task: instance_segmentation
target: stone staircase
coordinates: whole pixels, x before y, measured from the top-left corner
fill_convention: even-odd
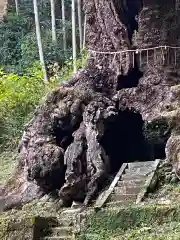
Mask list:
[[[68,211],[63,211],[58,217],[56,222],[53,222],[49,224],[49,226],[48,230],[46,229],[45,228],[45,232],[42,234],[46,236],[41,238],[43,240],[71,240],[75,239],[75,235],[73,231],[75,228],[75,211],[66,210]]]
[[[76,238],[77,233],[80,233],[81,229],[81,227],[86,221],[89,214],[93,213],[93,208],[88,208],[82,212],[80,208],[69,208],[61,212],[61,214],[56,217],[56,221],[49,222],[48,227],[48,229],[44,229],[42,232],[41,237],[42,235],[41,240],[75,240]]]
[[[138,203],[142,201],[146,193],[149,186],[151,185],[155,175],[156,170],[160,162],[160,160],[154,160],[156,161],[138,162],[128,163],[124,163],[111,184],[108,190],[101,194],[97,200],[95,206],[95,208],[102,208],[103,206],[110,207],[126,205],[136,203]]]
[[[149,186],[154,178],[156,170],[161,160],[154,160],[156,161],[138,162],[128,163],[124,163],[115,177],[109,186],[100,195],[96,201],[93,207],[86,210],[87,211],[82,212],[78,209],[68,209],[62,212],[58,217],[56,222],[49,225],[49,227],[43,235],[42,240],[76,240],[76,233],[79,233],[83,224],[83,220],[85,222],[87,218],[87,215],[91,214],[94,210],[100,209],[105,206],[106,207],[116,207],[120,206],[134,203],[138,203],[142,200],[146,193]]]

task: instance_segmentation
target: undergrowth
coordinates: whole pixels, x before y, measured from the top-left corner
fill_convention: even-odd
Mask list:
[[[91,215],[88,220],[85,228],[78,237],[79,240],[143,240],[150,239],[148,240],[178,239],[178,235],[180,232],[180,227],[179,223],[180,219],[179,205],[160,205],[162,206],[154,205],[148,205],[140,207],[137,206],[119,209],[115,211],[107,209]]]
[[[12,73],[8,74],[0,68],[0,173],[0,182],[7,178],[11,172],[11,168],[14,151],[16,152],[16,148],[22,135],[24,129],[24,125],[31,119],[35,109],[40,103],[41,99],[54,88],[58,86],[61,82],[69,79],[73,75],[73,70],[72,59],[67,60],[63,67],[57,74],[50,78],[48,83],[44,83],[43,78],[43,74],[41,70],[41,67],[38,62],[35,62],[32,68],[27,68],[24,75],[20,75]],[[81,68],[85,65],[87,53],[83,52],[80,59],[77,60],[77,69]]]
[[[32,68],[27,70],[25,74],[21,76],[12,73],[10,74],[5,73],[1,68],[0,73],[0,123],[1,121],[0,137],[1,151],[5,149],[12,149],[16,146],[19,139],[22,133],[24,124],[30,117],[32,113],[42,97],[53,88],[54,84],[52,81],[47,84],[43,83],[43,77],[42,72],[40,67],[36,64]]]

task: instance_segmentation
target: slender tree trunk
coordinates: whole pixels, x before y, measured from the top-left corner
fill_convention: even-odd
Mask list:
[[[76,52],[76,24],[75,9],[75,0],[72,0],[72,40],[73,56],[73,64],[74,72],[78,71],[77,70],[76,61],[77,56],[76,55],[77,50]]]
[[[47,73],[45,64],[43,50],[41,37],[41,33],[39,19],[38,9],[37,0],[33,0],[34,12],[35,17],[36,33],[38,47],[40,60],[42,67],[44,75],[44,81],[48,81]]]
[[[51,16],[52,30],[52,42],[55,44],[57,44],[56,28],[56,24],[55,11],[55,0],[50,0],[51,6]]]
[[[84,30],[83,43],[83,49],[85,49],[86,39],[86,14],[84,17]]]
[[[16,12],[17,15],[19,15],[19,7],[18,0],[15,0]]]
[[[62,17],[63,31],[63,45],[64,53],[66,53],[67,46],[66,39],[66,32],[65,17],[65,5],[64,0],[61,1],[62,9]]]
[[[79,34],[80,46],[80,50],[82,50],[83,43],[83,39],[82,26],[82,22],[81,7],[81,0],[78,0],[78,18],[79,30]]]

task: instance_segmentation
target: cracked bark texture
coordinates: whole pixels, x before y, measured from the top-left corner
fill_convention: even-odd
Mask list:
[[[142,62],[139,61],[139,56],[136,57],[137,64],[143,75],[136,87],[117,90],[119,76],[125,76],[128,82],[128,75],[133,66],[132,54],[126,53],[121,56],[89,52],[86,67],[73,76],[68,82],[61,85],[48,96],[43,105],[36,110],[34,117],[26,127],[19,147],[20,157],[18,171],[15,176],[7,185],[3,192],[6,203],[6,207],[12,205],[11,199],[16,199],[15,204],[25,202],[51,192],[58,190],[58,196],[63,202],[83,199],[86,206],[97,190],[99,184],[108,175],[110,161],[99,141],[103,135],[108,121],[113,121],[119,111],[129,110],[140,113],[145,123],[145,132],[149,129],[153,133],[152,125],[158,125],[157,139],[166,143],[166,156],[168,161],[172,162],[178,175],[180,167],[180,159],[179,110],[179,99],[180,93],[178,68],[166,60],[162,65],[158,52],[154,61],[154,52],[149,52],[149,59],[147,64],[146,55],[142,55]],[[116,51],[157,46],[158,45],[178,45],[180,38],[178,34],[180,19],[176,1],[160,0],[84,0],[84,8],[87,18],[87,48],[91,50],[104,51]],[[172,59],[172,53],[168,53]],[[177,50],[177,60],[179,55]]]
[[[92,196],[97,190],[98,183],[107,175],[108,167],[108,159],[103,148],[100,144],[99,141],[104,132],[104,122],[109,120],[117,114],[115,103],[111,100],[111,96],[116,92],[118,60],[116,60],[113,68],[111,65],[112,60],[107,55],[103,59],[96,56],[90,56],[84,69],[75,74],[67,83],[63,84],[49,95],[43,105],[37,109],[32,120],[26,126],[19,148],[20,155],[19,168],[16,178],[11,181],[4,192],[6,196],[6,207],[12,204],[8,199],[17,196],[15,203],[19,201],[24,202],[30,199],[25,195],[29,188],[29,184],[36,186],[37,191],[30,191],[32,199],[39,197],[39,194],[43,194],[58,190],[60,198],[64,201],[72,200],[76,199],[78,194],[85,197],[84,203],[87,205]],[[102,0],[97,1],[84,1],[84,7],[87,17],[87,44],[90,49],[96,49],[100,51],[117,51],[130,48],[130,43],[126,26],[120,20],[121,8],[112,1]],[[122,67],[126,73],[131,67],[130,60],[130,56],[127,55]]]
[[[155,60],[154,57],[154,51],[149,51],[149,58],[147,63],[147,55],[142,53],[142,61],[138,63],[138,67],[143,73],[143,77],[140,79],[137,87],[129,89],[122,89],[114,98],[119,104],[119,108],[122,109],[126,108],[135,110],[141,114],[146,126],[150,126],[157,125],[157,128],[163,129],[162,125],[166,126],[159,136],[166,145],[166,160],[172,163],[177,175],[180,176],[179,145],[180,147],[179,124],[179,97],[180,92],[179,77],[179,57],[180,51],[176,50],[177,58],[176,57],[177,63],[175,67],[174,51],[164,51],[165,60],[162,64],[161,50],[157,50]],[[180,19],[179,14],[179,10],[177,7],[177,1],[155,1],[143,0],[143,7],[137,18],[138,24],[138,31],[133,38],[133,45],[137,47],[145,48],[163,45],[178,46],[180,45],[179,32],[180,31],[179,26]],[[139,56],[136,57],[139,61]]]

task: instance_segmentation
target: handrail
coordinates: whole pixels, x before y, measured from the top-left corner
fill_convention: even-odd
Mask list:
[[[138,195],[136,200],[136,204],[138,204],[144,199],[146,192],[147,194],[148,189],[152,182],[154,178],[156,173],[161,160],[160,159],[156,159],[154,163],[154,168],[151,174],[150,174],[145,182],[145,183],[142,189]]]
[[[101,193],[96,201],[95,206],[94,205],[95,210],[99,210],[104,204],[114,189],[117,184],[117,183],[124,172],[128,165],[127,163],[123,163],[119,171],[116,175],[109,188],[107,188],[109,189]]]

